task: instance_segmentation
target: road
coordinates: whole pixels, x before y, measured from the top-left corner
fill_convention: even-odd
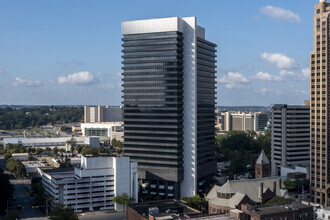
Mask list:
[[[3,155],[0,155],[0,168],[4,170],[5,170],[6,166],[6,163]]]
[[[28,180],[20,179],[15,179],[14,176],[9,173],[6,173],[10,175],[10,182],[14,187],[14,195],[16,198],[16,202],[12,201],[9,203],[10,209],[16,209],[18,204],[22,206],[22,209],[20,211],[20,215],[22,219],[25,218],[41,217],[46,216],[38,209],[32,209],[32,203],[30,198],[27,192],[24,187],[24,186],[28,186],[29,182]],[[1,154],[0,157],[0,168],[5,169],[5,162],[4,158]]]
[[[15,195],[17,203],[17,205],[21,205],[22,207],[22,209],[20,211],[20,215],[22,219],[27,218],[43,217],[45,216],[38,208],[34,209],[32,209],[32,203],[27,191],[25,191],[27,190],[23,187],[29,185],[25,183],[27,183],[27,180],[21,180],[14,179],[10,180],[11,183],[14,187],[15,191]]]

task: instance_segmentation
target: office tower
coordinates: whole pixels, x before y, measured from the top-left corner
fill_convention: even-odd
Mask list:
[[[114,107],[104,106],[106,107],[100,106],[94,107],[88,106],[84,106],[84,123],[91,123],[110,122],[120,122],[124,120],[122,118],[123,110],[121,107]]]
[[[156,19],[122,22],[123,46],[123,81],[124,127],[124,155],[138,162],[140,182],[144,193],[161,196],[165,198],[179,198],[185,196],[192,196],[200,191],[198,187],[202,185],[206,177],[211,175],[216,171],[215,148],[215,101],[216,45],[206,40],[204,28],[198,26],[196,17],[188,17],[184,18],[173,17]]]
[[[311,85],[311,147],[311,193],[312,201],[319,203],[327,207],[330,205],[329,193],[330,181],[330,167],[328,145],[329,147],[328,138],[328,128],[329,124],[328,109],[329,105],[328,100],[328,94],[329,84],[328,79],[329,73],[328,64],[329,60],[328,57],[330,52],[328,47],[329,41],[329,36],[328,34],[330,22],[329,23],[330,5],[325,0],[321,0],[320,3],[315,5],[314,26],[314,49],[311,53],[311,77],[310,81]]]
[[[271,168],[272,176],[280,176],[281,167],[295,168],[295,166],[309,166],[310,130],[310,107],[307,105],[272,105],[271,109]]]

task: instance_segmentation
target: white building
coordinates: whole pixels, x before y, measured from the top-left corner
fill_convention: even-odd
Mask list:
[[[5,146],[8,144],[21,144],[22,146],[29,147],[39,147],[44,148],[48,147],[52,148],[56,147],[61,148],[68,150],[71,150],[69,149],[68,148],[67,141],[71,141],[71,137],[58,137],[54,138],[3,138],[3,140],[1,143]],[[100,143],[99,137],[75,137],[75,141],[76,140],[78,145],[81,145],[85,144],[90,146],[91,147],[99,147]]]
[[[66,207],[70,206],[77,212],[103,210],[120,210],[124,209],[121,205],[112,203],[112,199],[116,196],[125,193],[137,201],[138,197],[138,183],[137,162],[130,162],[129,157],[82,157],[81,162],[81,167],[70,171],[61,171],[61,169],[57,169],[47,170],[39,169],[39,172],[42,177],[42,181],[46,192],[48,194],[53,198],[52,203],[61,203]]]
[[[309,153],[310,143],[310,107],[307,105],[272,105],[271,110],[271,123],[272,121],[271,130],[271,166],[272,176],[276,176],[280,175],[280,167],[286,167],[293,168],[296,166],[302,166],[306,167],[309,166],[310,157]]]
[[[321,209],[317,209],[316,212],[317,218],[315,219],[319,220],[323,220],[330,219],[330,208],[319,208]]]
[[[114,137],[115,139],[120,141],[123,142],[123,122],[105,122],[103,123],[81,123],[81,128],[83,136],[87,136],[86,137],[90,136],[109,137],[111,141]]]
[[[15,160],[23,161],[27,161],[29,157],[29,154],[27,153],[13,153],[12,156]]]
[[[247,131],[251,130],[252,131],[264,131],[267,126],[268,117],[266,113],[256,112],[249,113],[243,112],[234,112],[228,111],[230,112],[222,112],[219,117],[219,122],[222,126],[217,126],[223,131],[233,131],[231,130]]]

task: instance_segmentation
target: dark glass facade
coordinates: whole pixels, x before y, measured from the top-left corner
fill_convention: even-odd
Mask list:
[[[124,155],[130,157],[132,161],[138,161],[139,178],[143,182],[151,185],[141,189],[153,195],[164,195],[164,198],[180,198],[180,183],[183,179],[183,168],[184,122],[183,117],[184,111],[183,107],[184,101],[183,89],[184,85],[183,69],[184,59],[184,33],[176,32],[166,32],[123,35],[123,79],[124,131]],[[197,37],[197,60],[197,110],[197,133],[196,137],[197,145],[197,178],[203,180],[203,178],[214,173],[216,168],[215,151],[215,93],[216,45]]]
[[[159,33],[124,35],[123,40],[123,70],[124,126],[124,152],[125,156],[129,156],[133,161],[138,161],[139,167],[139,178],[151,180],[173,182],[179,182],[182,180],[183,134],[182,130],[183,126],[183,35],[178,32],[164,32]],[[179,195],[179,190],[177,186],[176,192],[165,192],[167,193]]]
[[[200,183],[200,180],[212,174],[216,171],[216,163],[215,154],[216,150],[215,141],[215,116],[215,104],[216,82],[215,78],[216,70],[216,45],[198,37],[197,40],[197,176]]]

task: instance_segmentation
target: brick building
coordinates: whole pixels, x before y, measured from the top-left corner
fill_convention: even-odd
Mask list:
[[[244,180],[239,180],[229,181],[222,186],[215,185],[212,189],[208,194],[206,198],[209,208],[209,214],[229,214],[230,210],[236,209],[240,209],[241,204],[259,205],[263,204],[275,196],[282,197],[287,197],[287,191],[282,186],[281,179],[278,177],[273,177],[271,178],[250,179]]]
[[[284,204],[279,204],[264,206],[253,206],[245,204],[241,204],[241,211],[243,211],[245,215],[245,219],[255,220],[282,219],[290,219],[309,220],[313,220],[314,218],[313,206],[305,205],[298,202],[292,202],[294,203]]]
[[[261,178],[270,177],[271,173],[271,169],[269,160],[263,150],[262,151],[256,162],[255,167],[255,178]]]

